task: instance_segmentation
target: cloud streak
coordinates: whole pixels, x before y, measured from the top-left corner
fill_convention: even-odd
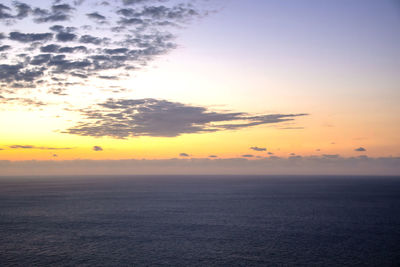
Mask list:
[[[256,147],[250,147],[250,149],[256,151],[260,152],[268,150],[265,148],[263,148],[255,146]]]
[[[56,147],[40,147],[32,145],[9,145],[11,146],[7,146],[11,149],[29,149],[46,150],[69,150],[73,148],[67,147],[62,148]]]
[[[354,151],[359,152],[364,152],[367,150],[365,148],[361,147],[354,149]]]

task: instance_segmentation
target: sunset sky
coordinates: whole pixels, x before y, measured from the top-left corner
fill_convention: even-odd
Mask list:
[[[1,1],[0,10],[0,171],[6,174],[29,174],[29,170],[36,168],[35,174],[46,174],[50,165],[57,174],[71,173],[75,170],[81,173],[98,173],[105,164],[118,173],[236,173],[236,169],[252,173],[364,173],[400,174],[400,48],[400,2],[395,0],[350,0],[346,1],[294,0],[192,0],[102,0],[32,1]]]

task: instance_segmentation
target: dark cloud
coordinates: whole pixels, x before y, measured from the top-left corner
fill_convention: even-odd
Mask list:
[[[140,15],[146,17],[150,17],[153,19],[162,20],[173,19],[178,20],[182,20],[190,17],[199,15],[199,13],[189,5],[180,4],[171,8],[164,6],[147,6],[141,11]]]
[[[258,151],[259,152],[268,150],[265,148],[263,148],[255,146],[256,147],[250,147],[251,150]]]
[[[15,7],[17,11],[17,15],[15,17],[19,19],[23,19],[23,18],[27,17],[32,10],[30,6],[24,3],[16,2],[14,2]]]
[[[40,33],[24,32],[28,28],[20,26],[17,30],[10,27],[7,33],[8,39],[22,43],[17,46],[6,44],[0,47],[0,51],[10,50],[8,54],[2,56],[8,60],[0,63],[6,65],[6,69],[0,71],[2,85],[10,88],[15,84],[21,85],[21,80],[26,83],[20,88],[34,88],[39,86],[46,86],[55,91],[65,91],[53,78],[81,77],[85,84],[91,83],[90,77],[97,77],[110,80],[119,77],[127,77],[126,73],[135,71],[146,66],[158,57],[164,55],[177,48],[176,39],[176,26],[185,26],[191,19],[199,17],[206,12],[202,11],[188,0],[171,1],[167,0],[158,0],[150,1],[132,0],[122,1],[122,7],[115,1],[109,3],[101,8],[101,12],[88,2],[78,1],[49,1],[46,6],[37,7],[16,1],[9,5],[0,4],[0,17],[8,25],[17,19],[22,20],[21,25],[26,25],[30,23],[48,23],[59,22],[55,25],[49,25],[50,32]],[[98,27],[95,34],[90,32],[93,27],[91,20],[102,23],[102,28]],[[72,45],[63,47],[58,44],[43,44],[49,41],[68,42]],[[67,20],[73,20],[77,27],[70,27],[62,23]],[[0,39],[6,36],[0,32]],[[49,53],[61,55],[43,55]],[[75,8],[81,4],[86,6]],[[114,70],[111,76],[109,70]],[[11,74],[6,76],[2,74]]]
[[[30,149],[47,150],[68,150],[73,148],[66,147],[68,148],[63,148],[47,147],[39,147],[31,145],[10,145],[9,148],[14,149]]]
[[[97,21],[103,21],[107,18],[106,17],[102,15],[97,12],[95,12],[91,13],[85,14],[88,15],[86,16]]]
[[[31,7],[27,4],[15,1],[13,1],[12,6],[13,4],[14,12],[12,12],[12,8],[2,4],[0,4],[0,20],[4,19],[7,20],[13,20],[18,19],[20,20],[26,18],[32,11]]]
[[[215,155],[210,155],[207,157],[212,158],[217,158],[219,156]]]
[[[182,157],[189,157],[190,155],[186,153],[180,153],[179,156]]]
[[[128,52],[130,50],[126,48],[117,48],[115,49],[106,49],[103,51],[107,54],[113,55],[116,54],[123,54]]]
[[[123,4],[126,5],[133,5],[147,2],[150,0],[122,0]]]
[[[0,64],[0,81],[13,83],[17,81],[22,81],[31,82],[37,78],[42,76],[44,71],[40,68],[26,69],[25,70],[23,65],[21,64],[8,65],[6,64]]]
[[[51,33],[26,33],[14,32],[10,32],[9,35],[9,39],[12,40],[24,43],[39,41],[48,41],[52,39],[53,38],[53,34]]]
[[[66,21],[70,19],[70,16],[65,14],[59,13],[55,13],[57,14],[51,14],[39,17],[34,20],[39,23],[52,22]]]
[[[73,2],[75,6],[78,6],[82,4],[85,0],[74,0]]]
[[[79,41],[82,43],[85,43],[98,45],[102,43],[105,40],[102,38],[100,38],[89,35],[85,35],[81,36],[81,37]]]
[[[131,8],[122,8],[124,9],[119,9],[117,12],[117,14],[127,17],[131,17],[135,15],[135,10]]]
[[[9,19],[13,18],[13,15],[8,12],[12,9],[0,3],[0,20],[3,19]]]
[[[58,32],[60,33],[56,34],[56,39],[59,41],[63,42],[67,42],[75,40],[77,37],[77,35],[72,33],[64,32]]]
[[[33,14],[36,18],[35,17],[35,22],[39,23],[54,22],[66,21],[70,19],[71,17],[71,12],[75,9],[68,4],[60,4],[56,5],[52,5],[50,10],[38,8],[33,9]]]
[[[98,78],[108,80],[118,80],[119,79],[118,76],[107,76],[102,75],[98,76]]]
[[[35,65],[41,65],[50,61],[51,57],[51,54],[40,54],[36,56],[35,56],[30,63],[30,64]]]
[[[121,18],[119,22],[120,25],[125,26],[139,25],[143,25],[145,24],[144,20],[143,20],[139,18]]]
[[[245,158],[251,158],[255,156],[251,154],[245,154],[241,156]]]
[[[80,123],[76,126],[66,130],[65,133],[87,136],[108,136],[116,138],[126,138],[130,136],[149,136],[172,137],[178,136],[182,134],[214,132],[224,130],[232,130],[266,124],[277,123],[292,120],[296,117],[301,116],[305,116],[307,114],[278,114],[255,116],[241,112],[219,112],[211,111],[204,107],[187,105],[180,103],[154,99],[141,99],[133,100],[121,99],[117,100],[111,99],[106,102],[97,105],[97,108],[80,110],[87,120]]]
[[[2,45],[4,46],[0,46],[0,52],[1,52],[11,49],[11,46],[7,45]]]
[[[60,47],[59,45],[51,44],[50,45],[42,46],[40,49],[41,52],[52,53],[54,53],[58,51]]]
[[[48,66],[53,66],[55,67],[54,71],[59,72],[64,72],[77,69],[78,70],[82,70],[90,67],[92,63],[88,60],[87,59],[83,60],[69,60],[65,59],[65,55],[60,55],[58,56],[53,56],[50,61],[49,60]],[[72,75],[73,72],[69,73]]]
[[[0,3],[0,9],[1,11],[6,10],[10,10],[12,9],[7,6]]]
[[[75,9],[68,4],[60,4],[58,5],[53,5],[51,8],[54,13],[59,12],[64,13],[68,13],[74,10]]]
[[[103,151],[103,148],[99,146],[93,146],[92,150],[93,149],[95,151]]]
[[[84,74],[76,72],[71,72],[70,74],[75,77],[78,77],[84,79],[88,78],[88,76]]]
[[[54,25],[49,28],[49,29],[55,32],[59,32],[60,33],[64,32],[71,33],[69,32],[73,32],[77,29],[74,27],[65,27],[61,25]]]
[[[361,152],[362,152],[366,151],[366,149],[362,147],[361,147],[354,149],[354,151]]]

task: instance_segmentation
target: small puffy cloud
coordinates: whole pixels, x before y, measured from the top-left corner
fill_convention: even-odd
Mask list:
[[[14,32],[10,32],[9,35],[9,39],[15,41],[16,41],[24,43],[29,43],[37,41],[48,41],[52,39],[53,38],[53,34],[51,33],[26,33]]]
[[[251,150],[258,151],[258,152],[265,151],[268,149],[260,147],[254,146],[256,147],[250,147]]]
[[[366,151],[366,149],[362,147],[360,147],[353,150],[357,152],[362,152]]]
[[[103,148],[99,146],[93,146],[92,150],[93,149],[95,151],[103,151]]]
[[[96,21],[103,21],[107,18],[106,17],[102,15],[97,12],[94,12],[86,14],[88,18],[92,19]]]
[[[182,157],[189,157],[190,155],[186,153],[180,153],[179,156]]]
[[[64,42],[69,42],[75,40],[77,37],[77,35],[72,33],[66,32],[60,32],[56,34],[56,37],[57,41]]]
[[[50,45],[42,46],[40,49],[41,52],[48,53],[54,53],[58,51],[60,47],[59,45],[51,44]]]
[[[0,46],[0,52],[3,52],[7,50],[11,49],[11,46],[7,45],[2,45],[4,46]]]
[[[90,35],[84,35],[82,36],[81,36],[79,41],[82,43],[90,44],[99,45],[104,41],[104,39]]]

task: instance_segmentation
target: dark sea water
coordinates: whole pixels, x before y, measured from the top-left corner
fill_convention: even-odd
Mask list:
[[[310,177],[202,176],[155,176],[111,177],[50,177],[0,178],[0,266],[400,266],[400,177]]]

